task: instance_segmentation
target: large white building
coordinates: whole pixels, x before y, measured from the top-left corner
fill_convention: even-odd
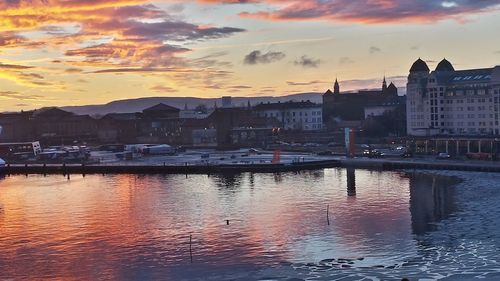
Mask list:
[[[491,136],[500,134],[499,116],[500,82],[500,65],[493,68],[462,70],[455,70],[452,64],[445,59],[440,62],[435,70],[430,72],[429,68],[423,60],[419,59],[412,65],[408,78],[406,106],[407,110],[407,135],[420,136],[452,135],[461,136]]]
[[[322,111],[322,105],[313,103],[309,101],[292,102],[262,103],[254,106],[253,110],[261,117],[276,118],[282,125],[285,130],[298,130],[309,131],[320,130],[323,128]]]

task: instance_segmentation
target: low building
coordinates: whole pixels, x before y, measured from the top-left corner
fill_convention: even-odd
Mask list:
[[[0,113],[0,126],[2,126],[2,132],[0,135],[0,142],[8,142],[6,143],[32,141],[36,139],[34,132],[34,122],[32,122],[33,115],[33,111],[23,111],[16,113]]]
[[[289,101],[291,102],[265,103],[259,104],[253,107],[253,111],[259,116],[265,118],[275,118],[279,123],[281,128],[285,130],[312,131],[323,129],[323,119],[322,106],[308,101],[294,102],[296,101]]]
[[[364,112],[365,118],[363,119],[366,119],[374,117],[381,116],[387,113],[388,112],[396,110],[397,106],[396,104],[383,104],[385,105],[380,105],[368,106],[364,108]]]
[[[88,142],[91,143],[97,141],[97,121],[88,115],[77,115],[71,112],[65,111],[55,107],[53,108],[47,108],[35,111],[34,110],[32,122],[35,122],[35,133],[39,140],[45,144],[54,145],[58,145],[80,143]]]
[[[98,120],[98,139],[100,143],[135,143],[137,138],[140,134],[140,121],[142,117],[142,113],[111,113],[107,114]]]
[[[97,138],[97,121],[88,115],[78,115],[53,107],[51,108],[45,108],[38,110],[16,113],[6,113],[0,114],[0,124],[3,128],[3,132],[0,136],[0,142],[22,142],[39,140],[45,145],[55,145],[70,144],[86,142],[94,142]]]

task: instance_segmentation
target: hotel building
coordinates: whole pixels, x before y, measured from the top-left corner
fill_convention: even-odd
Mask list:
[[[452,64],[445,59],[440,62],[435,70],[431,72],[427,64],[419,58],[412,66],[408,77],[406,106],[407,110],[407,135],[420,137],[443,136],[461,136],[492,137],[500,134],[499,115],[500,89],[500,65],[492,68],[461,70],[455,70]]]

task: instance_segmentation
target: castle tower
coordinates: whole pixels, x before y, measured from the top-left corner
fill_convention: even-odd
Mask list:
[[[420,58],[412,64],[408,78],[407,87],[406,110],[407,108],[407,133],[410,135],[417,135],[419,129],[424,129],[429,127],[430,123],[430,115],[425,110],[426,106],[427,86],[430,69],[426,63]]]
[[[337,78],[336,79],[334,85],[334,94],[340,94],[340,88]]]

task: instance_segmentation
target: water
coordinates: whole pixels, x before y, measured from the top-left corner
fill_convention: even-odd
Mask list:
[[[485,199],[474,191],[478,176],[467,175],[461,184],[455,177],[418,174],[414,175],[394,172],[375,172],[360,170],[328,169],[311,172],[276,174],[202,175],[174,175],[140,176],[133,175],[73,176],[68,180],[62,176],[11,176],[0,180],[0,279],[137,280],[398,280],[405,276],[416,279],[500,278],[497,254],[500,243],[500,231],[497,224],[497,213],[480,204]],[[499,179],[494,176],[483,183],[481,194],[487,194],[492,208],[496,208],[500,193],[489,183]]]

